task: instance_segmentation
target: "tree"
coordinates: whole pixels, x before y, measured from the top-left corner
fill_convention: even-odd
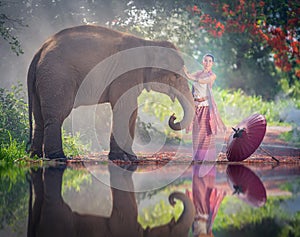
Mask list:
[[[111,26],[118,29],[140,35],[146,38],[171,40],[183,51],[197,59],[206,52],[211,52],[217,55],[217,65],[216,69],[220,79],[218,80],[219,86],[230,88],[240,88],[249,94],[261,95],[266,99],[273,99],[282,89],[291,96],[300,98],[299,71],[299,21],[297,17],[299,9],[299,0],[292,2],[270,0],[258,1],[251,0],[247,1],[241,0],[231,1],[227,0],[199,1],[173,1],[171,5],[169,1],[161,1],[156,0],[146,3],[142,1],[130,3],[127,10],[112,22]]]
[[[252,58],[256,59],[256,63],[266,70],[271,72],[270,76],[277,79],[277,85],[281,85],[282,89],[289,94],[300,99],[300,84],[299,80],[300,76],[300,44],[299,40],[300,36],[300,22],[299,18],[300,10],[300,1],[269,0],[257,1],[251,0],[247,1],[241,0],[232,1],[224,0],[215,0],[211,1],[204,1],[204,7],[195,5],[190,9],[191,14],[198,15],[198,27],[209,35],[212,40],[216,40],[216,38],[233,42],[240,41],[244,36],[249,40],[242,40],[243,43],[238,47],[237,56],[236,67],[241,66],[243,61],[250,63],[247,59]],[[276,70],[272,70],[268,62],[274,62]],[[266,76],[261,79],[265,80]]]
[[[7,14],[3,13],[3,12],[8,5],[8,3],[4,3],[3,1],[0,1],[0,34],[3,40],[8,42],[12,51],[18,56],[23,53],[23,51],[21,47],[21,44],[17,37],[15,36],[13,32],[16,26],[24,26],[22,20],[14,18],[9,17]]]

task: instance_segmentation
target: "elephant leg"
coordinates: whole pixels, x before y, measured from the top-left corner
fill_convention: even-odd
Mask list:
[[[69,115],[72,110],[73,104],[73,95],[72,90],[69,91],[64,87],[60,90],[64,92],[64,94],[58,94],[54,100],[52,97],[44,97],[41,103],[43,119],[44,121],[44,149],[45,157],[52,159],[60,158],[64,161],[66,157],[63,151],[62,138],[62,125],[65,118]]]
[[[32,191],[30,193],[29,211],[28,216],[28,230],[29,236],[35,236],[34,232],[35,233],[37,229],[37,227],[41,217],[41,209],[43,204],[44,198],[44,194],[43,177],[43,170],[44,169],[40,168],[36,171],[33,169],[30,170],[30,180],[31,190],[33,189],[34,193],[34,196]],[[34,202],[33,207],[31,201],[32,203],[33,195],[34,197]]]
[[[43,144],[44,130],[44,126],[43,117],[42,117],[40,104],[37,98],[35,96],[33,99],[33,110],[34,122],[34,126],[33,137],[31,146],[30,151],[30,156],[33,157],[36,155],[39,157],[42,157],[43,155]]]
[[[57,237],[70,236],[76,236],[75,231],[74,218],[74,214],[71,209],[64,201],[61,195],[62,181],[64,171],[65,167],[50,167],[45,169],[44,174],[44,202],[42,208],[40,220],[39,225],[37,229],[37,236],[43,236],[47,237],[53,236]]]
[[[135,161],[138,159],[132,150],[132,147],[136,120],[137,114],[137,101],[135,106],[131,106],[125,110],[118,108],[119,104],[113,107],[113,117],[112,132],[110,140],[110,147],[109,160],[116,160]]]
[[[59,158],[64,158],[66,157],[63,151],[62,142],[62,133],[61,131],[62,123],[59,119],[54,117],[50,117],[50,118],[45,119],[44,130],[44,147],[45,157],[52,159]]]
[[[142,236],[143,230],[141,226],[137,221],[138,217],[138,210],[135,197],[134,188],[132,177],[132,171],[136,170],[136,165],[132,164],[126,167],[119,167],[113,164],[109,166],[110,178],[110,182],[112,194],[113,205],[112,212],[111,216],[109,220],[109,226],[113,236],[133,236],[137,237]],[[121,190],[117,187],[122,187],[123,190]]]

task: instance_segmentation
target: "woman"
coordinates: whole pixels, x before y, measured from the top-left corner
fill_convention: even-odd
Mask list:
[[[192,74],[187,73],[188,79],[193,81],[192,89],[192,93],[194,98],[195,106],[195,115],[193,121],[192,127],[193,147],[193,160],[207,160],[205,155],[208,150],[215,150],[215,135],[218,133],[223,133],[227,130],[219,115],[212,93],[212,88],[213,84],[216,79],[216,75],[212,71],[212,67],[214,63],[214,56],[211,54],[205,54],[202,61],[203,69],[196,72]],[[216,158],[214,156],[214,161]]]

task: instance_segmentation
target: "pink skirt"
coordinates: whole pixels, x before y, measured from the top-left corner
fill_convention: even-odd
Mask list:
[[[215,136],[212,130],[210,120],[210,113],[209,106],[200,106],[202,107],[197,107],[193,121],[192,137],[193,139],[193,153],[195,157],[196,153],[207,151],[209,149],[213,149],[215,144]]]

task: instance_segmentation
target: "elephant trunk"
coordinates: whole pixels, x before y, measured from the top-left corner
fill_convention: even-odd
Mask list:
[[[178,199],[182,201],[184,206],[183,212],[172,229],[171,237],[172,236],[187,236],[188,233],[190,228],[191,227],[194,220],[195,214],[195,209],[194,205],[189,197],[182,193],[178,192],[173,192],[169,197],[169,201],[171,205],[174,205],[175,203],[174,199]]]
[[[181,130],[189,127],[192,121],[194,114],[194,106],[193,97],[189,90],[188,89],[186,93],[178,93],[177,98],[179,101],[184,111],[184,115],[181,121],[175,123],[176,116],[171,116],[169,120],[169,125],[171,129],[176,130]]]
[[[167,224],[160,226],[152,228],[147,228],[144,232],[144,236],[147,237],[160,237],[164,236],[171,237],[187,237],[190,229],[194,220],[195,214],[195,209],[193,204],[189,197],[187,196],[183,193],[177,192],[173,192],[169,197],[169,201],[172,206],[174,206],[176,202],[175,203],[175,199],[180,199],[183,203],[184,208],[182,213],[177,222],[173,219]]]

